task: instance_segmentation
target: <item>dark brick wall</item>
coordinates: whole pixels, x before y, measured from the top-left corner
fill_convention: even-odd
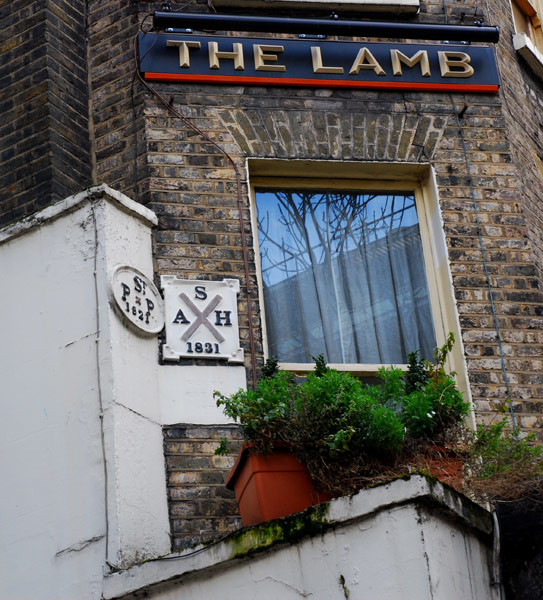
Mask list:
[[[493,16],[501,23],[501,39],[497,48],[502,77],[501,95],[504,101],[503,108],[513,159],[522,175],[518,182],[527,225],[527,231],[533,253],[534,263],[538,271],[541,283],[543,272],[543,210],[541,206],[543,195],[543,80],[535,76],[526,63],[517,54],[512,46],[513,25],[508,18],[510,9],[508,0],[500,0],[493,9]]]
[[[504,85],[500,95],[396,93],[338,90],[156,84],[155,88],[173,102],[174,107],[229,152],[244,176],[245,219],[249,220],[245,165],[246,157],[363,161],[412,162],[431,165],[435,170],[471,389],[479,421],[495,418],[495,409],[507,396],[480,245],[473,196],[479,209],[481,230],[513,403],[520,426],[543,437],[543,378],[541,374],[543,340],[542,299],[537,268],[541,228],[537,211],[540,179],[532,141],[538,139],[539,92],[532,79],[514,55],[509,55],[510,37],[503,33],[499,53],[501,68],[509,73],[504,56],[515,62],[517,80]],[[147,153],[149,206],[159,215],[159,227],[155,235],[155,256],[157,271],[189,277],[238,277],[244,280],[233,169],[222,155],[151,97],[146,97],[143,110]],[[483,12],[476,3],[447,4],[447,22],[471,22]],[[426,2],[419,18],[425,21],[443,22],[442,2]],[[240,325],[247,355],[247,318],[242,285]],[[173,529],[191,525],[172,514]],[[256,285],[255,267],[251,262],[252,286]],[[514,87],[516,97],[505,96]],[[529,108],[521,121],[522,106]],[[460,120],[455,113],[465,107]],[[178,546],[187,542],[176,537]]]
[[[167,480],[172,542],[173,549],[177,550],[220,537],[240,527],[241,521],[233,492],[226,489],[224,481],[234,462],[241,444],[241,435],[237,426],[225,425],[202,425],[178,424],[164,427],[164,447],[167,471]],[[229,440],[230,454],[226,456],[215,456],[214,452],[222,438]]]
[[[139,153],[137,173],[140,182],[145,180],[145,135],[142,124],[142,85],[132,86],[135,71],[134,50],[135,37],[139,31],[138,4],[142,20],[150,7],[151,3],[113,0],[88,0],[89,67],[91,83],[92,111],[96,149],[96,177],[100,183],[104,182],[139,202],[144,202],[144,182],[140,188],[134,186],[134,163],[136,149]]]
[[[0,46],[0,84],[2,91],[0,138],[0,225],[19,219],[53,202],[83,189],[91,183],[91,160],[88,121],[88,102],[85,39],[85,1],[45,0],[24,1],[15,0],[4,3],[0,13],[0,24],[4,40]]]
[[[501,75],[501,88],[500,95],[506,135],[510,150],[511,160],[516,169],[516,187],[513,198],[524,218],[524,222],[512,213],[506,220],[494,221],[496,225],[511,224],[516,218],[521,235],[516,240],[510,239],[510,249],[514,251],[506,257],[510,262],[504,267],[508,274],[503,283],[504,291],[503,318],[509,326],[505,336],[508,354],[508,366],[513,385],[512,397],[523,427],[532,428],[542,438],[543,356],[543,309],[540,292],[543,280],[543,211],[541,200],[543,193],[543,81],[534,75],[525,62],[516,53],[512,44],[514,29],[511,21],[509,0],[498,0],[492,3],[492,13],[486,19],[500,26],[500,42],[497,46],[497,54]],[[491,374],[487,374],[482,394],[493,388]]]

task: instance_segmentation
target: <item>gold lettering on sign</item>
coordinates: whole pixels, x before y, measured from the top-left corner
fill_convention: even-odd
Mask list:
[[[442,77],[451,77],[466,78],[471,77],[474,73],[474,69],[469,65],[471,58],[469,55],[463,52],[456,52],[438,51],[439,63]]]
[[[358,75],[360,70],[374,70],[377,75],[386,75],[384,70],[369,49],[363,46],[359,51],[349,72],[350,75]]]
[[[411,68],[420,62],[420,65],[422,76],[427,77],[431,76],[428,54],[426,50],[420,50],[410,58],[397,49],[392,49],[390,50],[393,73],[396,76],[402,76],[402,63]]]
[[[254,44],[253,46],[255,70],[260,71],[267,71],[282,72],[286,71],[286,66],[278,64],[274,65],[267,65],[265,61],[277,62],[278,58],[276,54],[270,54],[270,52],[281,53],[284,51],[284,47],[280,45],[268,45]]]
[[[179,47],[179,63],[180,67],[185,68],[189,68],[190,66],[189,48],[195,48],[197,49],[202,48],[200,42],[196,41],[169,40],[168,40],[167,39],[166,45],[170,47]]]
[[[343,67],[323,66],[321,51],[321,47],[311,47],[311,53],[314,73],[326,73],[330,74],[334,73],[339,74],[345,73]]]
[[[233,43],[233,51],[219,51],[217,42],[208,42],[209,62],[210,69],[220,69],[219,58],[234,60],[234,66],[235,70],[244,70],[244,66],[243,45],[240,43]]]

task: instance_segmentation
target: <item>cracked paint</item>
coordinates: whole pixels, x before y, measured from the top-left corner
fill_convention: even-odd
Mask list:
[[[101,540],[105,538],[105,534],[102,534],[77,543],[69,547],[59,551],[55,555],[55,557],[59,557],[73,552],[79,552],[83,550],[90,545]]]

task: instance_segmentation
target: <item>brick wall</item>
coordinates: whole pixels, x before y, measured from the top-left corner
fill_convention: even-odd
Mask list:
[[[246,157],[388,161],[433,163],[437,173],[441,201],[474,399],[481,416],[504,397],[504,383],[475,224],[471,180],[479,207],[494,294],[514,401],[542,398],[537,363],[525,354],[539,353],[539,295],[533,251],[539,229],[532,225],[534,208],[521,187],[523,164],[513,151],[501,97],[457,94],[385,93],[365,91],[157,84],[153,86],[181,113],[229,152],[246,179],[244,169]],[[91,40],[95,47],[91,64],[99,178],[133,196],[135,138],[138,152],[138,198],[159,214],[159,225],[155,238],[156,272],[199,278],[239,277],[243,286],[240,298],[240,331],[249,365],[247,304],[234,173],[225,157],[167,110],[137,83],[134,97],[136,125],[132,114],[131,85],[134,64],[130,46],[145,11],[160,8],[160,3],[141,3],[138,10],[110,0],[97,0],[90,3]],[[447,5],[447,22],[469,24],[482,15],[483,8],[472,2]],[[425,22],[444,22],[442,2],[424,2],[418,19]],[[262,362],[257,299],[252,303],[257,339],[257,362]],[[468,157],[467,165],[455,111],[468,104],[461,123]],[[251,245],[247,192],[244,186],[246,231]],[[525,425],[535,424],[534,403],[523,419]],[[251,286],[256,287],[255,269],[250,251]],[[532,161],[530,177],[538,177]]]
[[[500,25],[503,32],[499,52],[503,72],[512,72],[504,57],[514,61],[525,87],[505,81],[504,91],[517,97],[452,94],[390,93],[342,90],[155,84],[155,89],[186,117],[229,152],[243,174],[246,157],[388,161],[432,163],[436,171],[473,395],[480,417],[490,413],[505,396],[504,381],[475,220],[471,183],[478,207],[511,390],[525,426],[539,426],[541,334],[539,281],[537,268],[542,231],[537,203],[541,176],[533,146],[525,141],[538,138],[538,118],[526,117],[519,123],[521,107],[511,114],[511,107],[529,106],[528,115],[539,115],[540,93],[510,51],[508,0],[501,0],[486,22]],[[223,155],[168,111],[138,83],[135,87],[136,125],[134,129],[129,87],[134,66],[130,43],[146,11],[161,8],[160,3],[140,3],[138,10],[112,0],[95,0],[90,3],[93,87],[99,178],[133,195],[135,130],[138,142],[138,198],[159,214],[159,227],[155,236],[156,271],[200,278],[240,277],[240,326],[248,363],[248,324],[234,172]],[[482,17],[486,7],[472,1],[460,4],[446,3],[446,22],[469,24]],[[427,1],[415,19],[425,22],[444,22],[443,2]],[[250,236],[247,190],[244,186],[246,232]],[[258,303],[253,299],[254,321],[259,341]],[[455,112],[466,105],[460,133]],[[250,264],[252,287],[256,285],[254,263]],[[257,345],[257,362],[262,361],[262,347]],[[190,10],[206,10],[195,3]],[[524,123],[530,136],[522,135]]]
[[[432,165],[435,170],[471,388],[479,422],[495,418],[497,407],[507,396],[476,221],[474,198],[478,208],[481,231],[511,394],[519,424],[541,436],[543,402],[542,369],[541,295],[530,234],[530,209],[527,205],[523,162],[513,151],[515,136],[510,135],[510,121],[503,109],[503,98],[497,95],[431,94],[201,86],[155,85],[158,90],[172,99],[174,107],[227,149],[241,170],[247,157],[300,159],[417,162]],[[222,156],[162,107],[151,101],[145,105],[146,133],[149,145],[150,205],[157,213],[161,222],[154,242],[158,270],[188,277],[241,276],[242,269],[233,172]],[[461,119],[455,113],[466,107]],[[528,182],[537,175],[532,169]]]
[[[510,6],[506,0],[496,1],[495,16],[503,24],[501,30],[501,39],[497,49],[502,76],[502,87],[503,107],[513,159],[522,175],[519,181],[521,197],[527,224],[527,231],[540,281],[543,273],[543,211],[541,207],[543,191],[543,81],[534,75],[523,59],[518,56],[512,45],[512,37],[515,32],[509,16]]]
[[[135,37],[139,31],[138,12],[140,6],[142,20],[149,7],[149,3],[127,2],[116,0],[88,0],[89,67],[90,75],[92,114],[96,152],[96,177],[98,182],[106,183],[138,201],[145,203],[144,186],[135,186],[135,177],[142,181],[146,178],[144,134],[141,117],[142,94],[140,85],[132,86],[135,71],[134,50]],[[140,157],[135,167],[136,151]]]
[[[0,225],[16,220],[86,187],[91,183],[91,162],[88,120],[88,100],[85,43],[85,1],[44,0],[5,2],[0,12],[0,26],[3,32],[3,41],[0,47],[0,83],[4,100],[0,108],[2,119],[0,130]]]
[[[500,0],[492,4],[492,13],[486,21],[493,20],[500,24],[500,42],[497,47],[497,53],[502,83],[500,94],[506,134],[510,149],[511,159],[516,168],[517,184],[515,199],[524,218],[524,223],[518,218],[517,223],[522,233],[517,242],[510,240],[510,252],[506,258],[512,260],[505,268],[508,274],[505,281],[496,282],[504,287],[503,317],[506,327],[505,342],[510,348],[509,368],[513,391],[512,395],[521,425],[525,428],[534,428],[541,440],[543,383],[543,333],[543,310],[540,291],[543,279],[543,210],[541,206],[543,195],[543,81],[535,77],[524,61],[517,54],[512,46],[513,25],[511,19],[510,4],[508,0]],[[510,215],[506,221],[494,219],[494,224],[511,224],[516,216]],[[492,393],[495,387],[486,385],[484,392]],[[489,376],[484,384],[493,383]]]
[[[179,424],[164,427],[164,449],[166,460],[168,493],[172,542],[172,549],[178,550],[225,535],[241,526],[241,521],[233,492],[227,490],[224,484],[226,476],[233,465],[241,444],[241,434],[236,426]],[[226,456],[215,456],[214,452],[222,437],[229,440],[230,454]]]
[[[519,189],[520,172],[512,160],[505,122],[499,96],[454,95],[438,94],[369,92],[248,88],[183,87],[174,85],[167,88],[175,106],[228,148],[241,169],[247,156],[300,159],[373,160],[431,163],[436,171],[455,290],[462,327],[473,396],[480,415],[492,411],[505,395],[500,359],[483,266],[470,182],[478,205],[483,239],[514,401],[541,398],[536,364],[528,359],[541,353],[539,323],[533,320],[540,314],[541,302]],[[192,277],[239,276],[242,272],[238,220],[232,170],[225,166],[225,160],[157,105],[146,107],[147,136],[154,140],[151,154],[150,205],[161,218],[155,246],[158,270]],[[467,103],[468,107],[461,121],[461,134],[455,112]],[[524,426],[534,425],[532,410],[521,418]],[[155,86],[165,93],[167,86]],[[468,162],[462,152],[465,143]],[[242,322],[242,332],[246,331],[246,320]]]

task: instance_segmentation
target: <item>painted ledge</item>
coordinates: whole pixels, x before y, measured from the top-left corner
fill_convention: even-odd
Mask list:
[[[493,527],[491,514],[452,489],[431,478],[418,475],[395,481],[362,491],[351,497],[343,497],[309,509],[302,513],[239,530],[218,543],[200,546],[175,553],[134,566],[124,571],[107,575],[104,580],[103,600],[111,600],[167,582],[172,582],[186,575],[223,565],[234,559],[239,562],[249,559],[250,555],[277,546],[294,543],[307,536],[319,535],[325,530],[363,519],[374,513],[412,502],[424,503],[439,507],[449,518],[462,521],[467,527],[487,536],[492,536]]]
[[[47,207],[27,217],[0,230],[0,245],[9,241],[45,223],[56,219],[78,208],[88,202],[93,202],[105,200],[113,203],[121,210],[141,220],[151,228],[158,224],[157,216],[152,211],[121,193],[111,188],[105,184],[90,187],[80,193],[70,196]]]
[[[539,78],[543,79],[543,53],[539,51],[528,36],[524,33],[518,33],[513,36],[513,45],[518,54],[525,60],[531,69]]]

